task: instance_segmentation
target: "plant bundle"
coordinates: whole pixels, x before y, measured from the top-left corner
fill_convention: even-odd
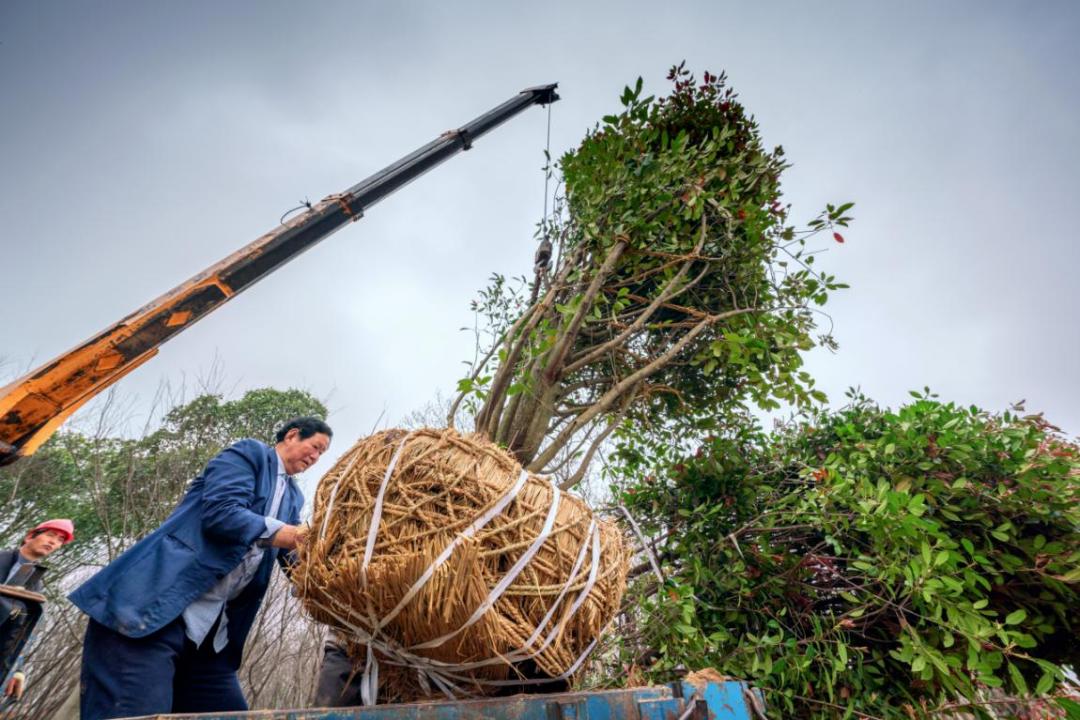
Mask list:
[[[506,452],[476,436],[462,436],[451,430],[387,431],[359,441],[324,477],[316,494],[311,539],[293,579],[313,617],[333,627],[352,640],[371,687],[371,699],[409,700],[434,687],[453,693],[487,693],[526,680],[564,681],[577,669],[619,607],[627,571],[624,544],[615,525],[597,519],[580,499],[561,491],[547,481],[527,473]],[[391,669],[381,684],[371,679],[381,666]]]

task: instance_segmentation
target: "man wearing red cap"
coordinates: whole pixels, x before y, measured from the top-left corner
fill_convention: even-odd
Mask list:
[[[0,550],[0,584],[20,587],[39,593],[43,586],[43,576],[48,568],[39,562],[61,547],[74,539],[74,525],[70,519],[53,519],[42,523],[27,533],[20,547],[12,550]],[[20,669],[22,662],[21,655],[13,664],[10,677],[5,678],[0,696],[0,707],[6,702],[21,699],[25,683],[24,673]],[[8,602],[0,601],[0,626],[13,619],[14,607]],[[24,647],[30,642],[28,638],[20,644]]]

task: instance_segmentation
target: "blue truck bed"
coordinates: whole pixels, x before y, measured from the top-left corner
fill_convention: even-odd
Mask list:
[[[504,698],[385,705],[362,708],[279,710],[158,716],[151,717],[199,720],[755,720],[764,716],[760,697],[744,683],[732,681],[685,682],[629,689],[537,695],[521,695]]]

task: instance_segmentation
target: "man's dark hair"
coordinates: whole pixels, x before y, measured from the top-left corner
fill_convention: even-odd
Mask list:
[[[318,417],[306,416],[304,417],[297,417],[288,421],[277,430],[275,437],[277,442],[283,442],[288,432],[294,428],[298,429],[300,439],[305,439],[310,437],[317,433],[322,433],[332,438],[333,432],[329,425]]]

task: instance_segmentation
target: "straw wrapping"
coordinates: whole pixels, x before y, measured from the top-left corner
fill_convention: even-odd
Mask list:
[[[312,525],[320,530],[306,546],[292,575],[308,613],[342,633],[355,660],[364,667],[361,690],[365,702],[415,699],[430,692],[433,686],[449,696],[484,692],[487,688],[568,680],[579,670],[617,609],[625,584],[628,551],[615,525],[595,517],[580,498],[562,492],[548,480],[526,473],[509,455],[481,437],[428,429],[406,433],[390,430],[359,441],[322,479],[316,492]]]

